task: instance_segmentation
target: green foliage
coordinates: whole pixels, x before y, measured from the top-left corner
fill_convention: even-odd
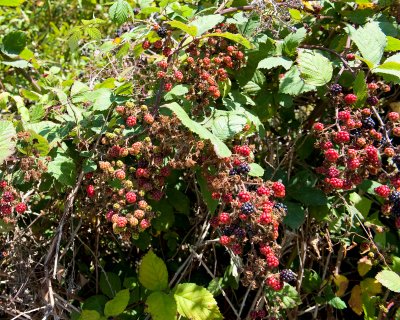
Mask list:
[[[16,143],[12,141],[16,134],[16,132],[12,122],[8,121],[0,121],[0,162],[3,162],[5,160],[14,153],[15,144]]]
[[[376,275],[376,279],[384,286],[390,290],[399,293],[400,291],[400,276],[396,273],[393,271],[387,270],[383,270]]]
[[[152,316],[153,319],[158,320],[156,319],[163,320],[172,320],[176,319],[177,307],[174,297],[169,294],[164,293],[159,291],[157,291],[150,294],[146,300],[147,310]]]
[[[168,286],[168,274],[166,266],[162,259],[156,256],[151,249],[144,257],[140,265],[139,272],[139,280],[143,286],[150,290],[155,291],[165,290]]]
[[[115,316],[117,316],[123,312],[127,306],[129,301],[129,291],[130,290],[126,289],[118,292],[112,300],[108,301],[105,305],[104,309],[104,313],[106,317]]]

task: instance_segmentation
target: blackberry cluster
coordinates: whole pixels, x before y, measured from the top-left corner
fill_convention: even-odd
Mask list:
[[[338,84],[332,84],[330,88],[330,92],[335,95],[340,94],[342,91],[342,87]]]
[[[255,212],[255,209],[252,203],[248,202],[244,203],[241,207],[241,212],[244,214],[249,215]]]
[[[167,29],[165,27],[161,26],[160,26],[157,31],[157,35],[162,38],[165,38],[167,35]]]
[[[297,277],[297,276],[292,270],[288,269],[285,269],[280,271],[280,279],[285,282],[289,283],[295,281]]]

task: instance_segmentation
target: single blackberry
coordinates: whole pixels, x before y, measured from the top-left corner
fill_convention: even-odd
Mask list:
[[[136,15],[140,13],[140,8],[134,8],[133,11],[134,14]]]
[[[288,210],[287,206],[285,204],[281,203],[276,203],[274,206],[275,209],[282,210],[286,213],[284,214],[287,214]]]
[[[254,212],[255,210],[255,209],[252,203],[248,202],[244,203],[241,207],[241,212],[244,214],[248,215]]]
[[[400,193],[399,191],[396,191],[392,192],[389,196],[389,202],[395,204],[395,205],[400,202]]]
[[[223,231],[222,230],[223,235],[230,236],[234,233],[235,230],[235,226],[233,225],[228,225],[230,226],[226,226]]]
[[[236,237],[241,239],[245,238],[246,235],[246,231],[242,228],[241,227],[237,227],[236,229],[235,227],[234,234]]]
[[[238,173],[245,174],[249,173],[251,169],[249,165],[248,164],[244,162],[245,163],[241,163],[236,169]]]
[[[115,33],[115,34],[116,37],[120,37],[122,34],[123,33],[121,29],[119,28],[118,28]]]
[[[149,164],[149,162],[145,160],[142,160],[142,159],[138,161],[138,168],[147,168]]]
[[[247,235],[248,239],[251,240],[254,234],[254,230],[253,227],[249,222],[247,225],[246,223],[246,227]]]
[[[371,96],[369,97],[368,97],[366,101],[369,105],[374,106],[375,106],[379,103],[379,99],[375,96]]]
[[[375,122],[371,117],[367,117],[369,118],[366,118],[362,120],[363,128],[370,129],[374,128],[375,126]]]
[[[285,282],[289,283],[295,280],[296,280],[297,276],[292,270],[288,269],[283,269],[285,270],[280,271],[280,279]]]
[[[330,92],[335,95],[337,95],[342,92],[342,87],[338,84],[332,84],[330,88]]]
[[[391,210],[392,215],[395,217],[400,217],[400,204],[399,202],[395,202]]]
[[[157,31],[158,36],[162,38],[165,38],[167,35],[167,30],[166,28],[161,26]]]
[[[350,130],[350,133],[351,137],[356,138],[357,138],[361,137],[362,133],[360,129],[352,129],[354,130]]]
[[[229,172],[229,175],[237,175],[238,173],[236,169],[235,168],[231,168]]]

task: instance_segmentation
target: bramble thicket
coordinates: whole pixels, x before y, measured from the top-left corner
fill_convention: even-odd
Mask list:
[[[10,319],[145,320],[280,319],[400,319],[400,2],[396,0],[325,0],[321,1],[237,0],[136,0],[90,0],[50,1],[0,0],[0,319]]]

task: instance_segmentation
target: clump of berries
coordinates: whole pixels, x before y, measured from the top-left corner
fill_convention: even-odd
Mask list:
[[[261,178],[249,176],[249,172],[232,174],[232,169],[236,170],[239,165],[244,163],[248,166],[253,160],[253,153],[248,145],[234,146],[232,156],[220,162],[218,174],[206,177],[214,199],[219,200],[219,208],[220,212],[211,222],[219,239],[220,244],[230,249],[233,254],[242,256],[245,265],[243,272],[243,283],[255,288],[266,279],[273,279],[277,277],[276,271],[279,266],[279,254],[280,248],[277,242],[279,235],[279,226],[287,211],[286,206],[280,202],[285,195],[285,186],[280,182],[265,181]],[[279,276],[278,281],[273,287],[277,290],[281,290]],[[251,250],[250,242],[255,247]]]
[[[22,202],[16,190],[4,180],[0,180],[0,218],[4,223],[9,224],[15,223],[18,216],[26,212],[28,208],[25,202]]]
[[[350,190],[368,179],[378,180],[383,185],[375,188],[375,193],[386,200],[381,212],[392,213],[396,218],[400,211],[400,202],[397,206],[395,190],[400,187],[400,149],[398,144],[400,133],[400,115],[396,112],[386,112],[379,108],[379,92],[385,92],[391,89],[385,83],[368,83],[368,96],[363,107],[357,109],[348,107],[357,102],[357,98],[353,93],[344,94],[342,88],[335,84],[331,86],[331,93],[336,109],[336,115],[334,124],[326,124],[318,122],[314,124],[313,130],[317,140],[315,147],[321,150],[323,157],[322,165],[315,170],[324,177],[320,186],[328,193],[340,190]]]

